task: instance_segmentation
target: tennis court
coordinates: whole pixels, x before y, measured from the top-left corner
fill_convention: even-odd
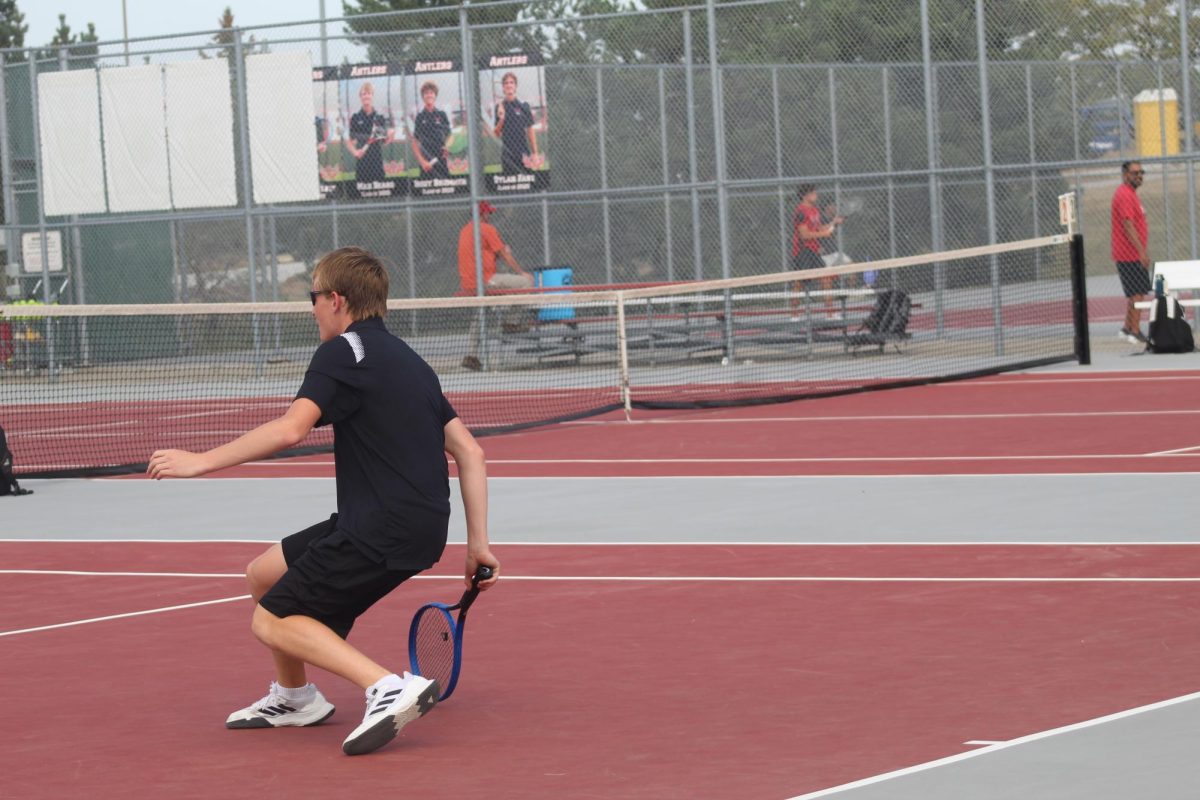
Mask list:
[[[1195,356],[1108,359],[1102,364],[747,408],[635,412],[632,424],[615,414],[485,438],[492,481],[492,536],[505,578],[472,609],[464,673],[454,696],[377,755],[348,760],[337,745],[362,712],[360,691],[329,675],[315,678],[339,712],[324,725],[305,729],[226,731],[223,716],[262,691],[270,666],[250,635],[242,569],[271,540],[309,523],[332,503],[331,458],[321,455],[246,465],[201,481],[152,483],[139,478],[31,481],[32,497],[5,501],[0,666],[7,721],[0,797],[307,795],[345,790],[426,797],[625,798],[1065,798],[1192,797],[1197,783],[1200,554],[1192,483],[1200,455],[1192,397],[1200,379]],[[408,618],[421,602],[458,597],[461,545],[452,545],[439,565],[368,613],[353,634],[357,645],[402,666]],[[463,542],[461,509],[456,509],[450,540]]]

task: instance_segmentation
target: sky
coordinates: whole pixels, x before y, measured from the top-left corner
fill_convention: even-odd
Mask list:
[[[41,46],[49,43],[58,27],[58,14],[64,14],[73,34],[87,30],[87,23],[93,22],[100,41],[119,40],[123,38],[122,5],[128,20],[128,33],[130,38],[168,34],[215,30],[226,7],[231,7],[236,24],[245,26],[319,19],[321,0],[189,0],[183,3],[172,0],[123,0],[80,0],[16,0],[29,28],[25,37],[25,46]],[[341,17],[342,0],[325,0],[326,17]]]

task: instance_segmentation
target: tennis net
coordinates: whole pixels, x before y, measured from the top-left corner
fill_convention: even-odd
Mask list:
[[[1087,357],[1080,240],[1054,237],[816,270],[662,286],[593,291],[577,286],[552,292],[491,297],[390,300],[387,325],[435,367],[448,397],[473,432],[487,434],[618,410],[765,403],[953,379]],[[0,307],[0,424],[7,430],[20,477],[97,474],[141,469],[153,448],[208,449],[282,413],[292,399],[318,340],[309,303]],[[324,427],[287,455],[330,450],[333,433]]]

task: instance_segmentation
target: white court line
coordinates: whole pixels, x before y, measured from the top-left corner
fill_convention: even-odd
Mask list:
[[[173,572],[93,571],[36,569],[0,569],[0,574],[19,575],[83,576],[138,577],[208,578],[226,579],[245,578],[245,573],[195,573]]]
[[[1182,374],[1166,376],[1140,376],[1128,373],[1099,374],[1093,377],[1063,378],[1023,378],[1016,380],[970,380],[948,381],[931,385],[942,388],[972,388],[978,386],[994,386],[998,385],[1016,387],[1032,384],[1089,383],[1142,383],[1166,381],[1185,381],[1200,380],[1200,371],[1193,374]],[[1070,374],[1061,372],[1055,374]]]
[[[111,438],[112,432],[97,432],[97,426],[89,426],[86,432],[72,431],[68,433],[57,433],[47,430],[28,430],[15,432],[10,438],[29,437],[37,436],[44,439],[71,439],[69,440]],[[236,436],[246,431],[244,429],[218,430],[206,429],[199,433],[205,436]],[[171,431],[164,434],[181,436],[186,435],[197,435],[193,431]]]
[[[45,435],[59,433],[68,433],[73,434],[83,431],[94,431],[100,427],[128,427],[142,424],[142,420],[127,420],[74,426],[63,426],[51,428],[14,431],[12,439],[22,436]]]
[[[684,419],[677,418],[638,420],[576,420],[560,423],[566,426],[660,425],[780,423],[805,422],[909,421],[964,420],[977,420],[1045,418],[1110,417],[1136,417],[1184,415],[1200,415],[1200,409],[1180,409],[1178,410],[1137,411],[1059,412],[1038,412],[955,414],[871,415],[797,416],[750,418],[712,418]]]
[[[1014,478],[1020,480],[1066,478],[1096,478],[1100,477],[1123,478],[1160,479],[1166,477],[1195,477],[1196,471],[1116,471],[1096,472],[1011,473],[896,473],[892,474],[856,473],[785,475],[650,475],[639,476],[617,475],[577,476],[554,476],[548,475],[525,477],[503,476],[489,476],[489,481],[576,481],[712,481],[849,481],[879,480],[888,481],[903,479],[924,481],[933,478],[988,480],[1000,478]],[[201,485],[199,481],[212,480],[257,482],[268,481],[332,481],[334,476],[294,476],[290,478],[278,476],[242,476],[226,477],[211,474],[189,481],[189,485]],[[78,478],[43,478],[30,481],[59,481],[128,482],[132,479],[128,475]],[[241,465],[282,466],[302,466],[306,465],[333,466],[333,462],[295,462],[282,460],[251,462]],[[452,480],[458,480],[457,475],[451,475]]]
[[[1006,741],[971,751],[829,788],[793,797],[789,800],[812,800],[875,784],[989,754],[1027,743],[1099,725],[1178,704],[1200,699],[1200,692],[1198,692],[1096,718]]]
[[[789,457],[767,458],[591,458],[569,459],[488,459],[488,465],[531,465],[535,464],[556,465],[595,464],[766,464],[789,463],[882,463],[927,462],[960,462],[1025,461],[1147,458],[1149,454],[1139,453],[1109,454],[1067,454],[988,456],[913,456]],[[299,462],[277,461],[250,461],[240,466],[274,466],[300,468],[314,466],[334,466],[334,461],[311,461]],[[1200,453],[1164,453],[1155,455],[1166,457],[1187,457],[1200,455]]]
[[[870,456],[830,457],[721,458],[598,458],[576,459],[488,459],[489,464],[665,464],[683,463],[687,464],[726,463],[740,464],[769,463],[824,463],[897,462],[1014,461],[1037,460],[1075,460],[1144,458],[1143,453],[1063,454],[988,456],[957,455],[953,456]],[[1182,453],[1176,455],[1185,457],[1196,454]],[[260,464],[270,462],[246,462]]]
[[[245,573],[197,573],[173,572],[106,571],[59,570],[39,569],[0,569],[0,574],[28,575],[76,576],[133,577],[154,577],[228,579],[245,579]],[[410,579],[425,580],[463,580],[463,575],[423,575],[415,575]]]
[[[686,546],[723,547],[759,546],[816,547],[965,547],[969,548],[1003,546],[1028,547],[1094,547],[1199,546],[1200,540],[1158,541],[1022,541],[1018,540],[962,541],[917,540],[909,541],[768,541],[728,541],[724,540],[662,541],[627,540],[623,541],[493,541],[492,545],[499,547],[668,547]],[[127,544],[189,544],[206,543],[249,544],[276,544],[279,539],[208,539],[96,538],[32,538],[0,538],[0,543],[45,543],[78,544],[116,543]],[[466,541],[448,541],[448,546],[464,546]]]
[[[1200,577],[1184,578],[1071,578],[1015,577],[867,577],[845,576],[784,576],[780,577],[754,576],[743,577],[711,576],[516,576],[507,575],[502,578],[507,581],[571,582],[704,583],[988,583],[1065,583],[1071,584],[1112,583],[1200,583]],[[11,631],[0,631],[0,638],[21,634],[64,628],[249,599],[250,594],[231,597],[93,618]],[[133,577],[243,578],[242,574],[121,572],[98,572],[47,570],[0,570],[0,574]],[[417,575],[417,579],[436,580],[462,580],[459,575]]]
[[[246,594],[237,596],[166,607],[86,619],[31,628],[6,631],[0,631],[0,637],[12,636],[22,634],[82,625],[186,609],[250,599],[250,595]]]
[[[1196,451],[1200,450],[1200,446],[1191,446],[1193,447],[1178,448],[1171,450],[1152,452],[1145,455],[1149,457],[1182,454],[1190,453],[1190,451]]]
[[[559,582],[716,583],[987,583],[1055,583],[1078,584],[1105,583],[1200,583],[1200,577],[1004,577],[886,576],[576,576],[502,575],[504,581]],[[244,578],[241,574],[123,572],[1,569],[0,574],[68,576]],[[462,575],[421,575],[413,577],[429,580],[462,580]]]

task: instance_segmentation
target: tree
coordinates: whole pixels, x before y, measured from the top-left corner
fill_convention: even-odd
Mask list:
[[[25,15],[18,9],[16,0],[0,0],[0,48],[19,48],[24,46],[24,39],[28,29],[28,25],[24,23]],[[9,61],[18,61],[23,60],[23,56],[9,56]]]
[[[369,61],[378,62],[452,56],[460,51],[458,0],[343,0],[343,12],[346,17],[346,30],[354,42],[367,48]],[[498,50],[523,49],[529,44],[529,26],[517,26],[476,32],[476,52],[494,52]],[[473,24],[516,23],[522,14],[521,5],[509,3],[494,5],[498,0],[484,0],[471,5],[470,20]],[[385,12],[412,12],[371,17]],[[396,35],[381,35],[392,32]]]
[[[59,14],[59,29],[54,32],[54,37],[50,42],[50,46],[69,47],[73,44],[83,44],[100,41],[100,37],[96,37],[96,23],[88,23],[88,33],[75,35],[71,31],[71,25],[67,24],[67,14]],[[91,47],[91,53],[96,54],[96,47]],[[72,52],[79,52],[78,47]]]
[[[227,6],[218,20],[219,29],[211,38],[214,47],[218,48],[215,57],[228,59],[231,64],[235,49],[235,41],[237,36],[233,13],[231,7]],[[244,52],[252,53],[259,49],[254,36],[250,35],[244,42]],[[202,59],[213,58],[204,48],[197,52]],[[260,52],[267,52],[267,47],[263,46]]]
[[[88,23],[87,32],[73,35],[71,27],[66,21],[66,14],[58,14],[58,26],[51,40],[44,47],[36,50],[37,61],[46,61],[57,62],[64,52],[67,60],[67,69],[80,69],[93,68],[99,55],[98,40],[94,23]]]

